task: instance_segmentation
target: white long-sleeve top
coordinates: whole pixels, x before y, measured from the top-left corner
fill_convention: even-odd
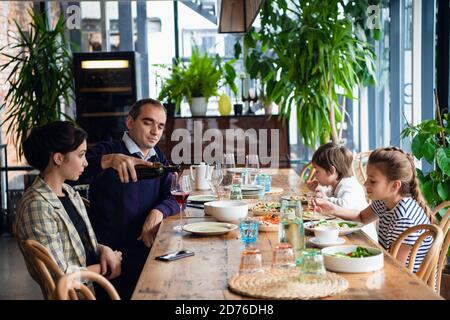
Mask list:
[[[366,200],[366,196],[363,188],[355,177],[345,177],[347,178],[342,178],[334,190],[330,187],[324,187],[322,186],[318,188],[324,195],[324,199],[325,199],[341,207],[348,209],[360,210],[361,211],[368,207],[368,204]],[[372,222],[361,229],[374,240],[378,242],[377,230],[376,232],[375,222]]]

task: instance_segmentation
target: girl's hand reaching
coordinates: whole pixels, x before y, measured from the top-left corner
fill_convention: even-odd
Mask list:
[[[319,209],[318,211],[322,212],[322,213],[334,215],[335,209],[336,209],[336,205],[329,201],[321,198],[316,198],[315,201],[318,209]]]
[[[317,191],[315,190],[317,189],[319,185],[318,181],[314,179],[314,180],[307,182],[306,183],[307,186],[309,190],[313,191]]]

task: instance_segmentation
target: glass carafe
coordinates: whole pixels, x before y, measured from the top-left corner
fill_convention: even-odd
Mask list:
[[[304,240],[304,233],[302,213],[303,213],[301,202],[297,201],[281,200],[280,218],[279,231],[278,235],[278,239],[280,243],[290,243],[294,249],[296,264],[299,265],[301,260],[302,251],[304,250],[305,241]]]

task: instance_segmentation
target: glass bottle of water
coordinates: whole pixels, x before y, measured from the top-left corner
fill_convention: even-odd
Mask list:
[[[299,265],[301,260],[302,251],[304,250],[304,233],[302,213],[303,212],[301,204],[299,201],[294,201],[282,200],[281,202],[279,231],[278,235],[278,239],[280,243],[286,242],[291,244],[294,249],[294,252],[296,260],[296,264]]]

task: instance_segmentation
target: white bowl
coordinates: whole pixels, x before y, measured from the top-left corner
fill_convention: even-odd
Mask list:
[[[332,255],[339,252],[342,252],[346,254],[356,250],[357,245],[347,245],[345,246],[341,246],[327,247],[321,250],[323,256],[326,269],[337,272],[348,273],[359,273],[370,272],[378,270],[383,268],[384,263],[383,254],[382,250],[376,248],[368,247],[362,247],[367,249],[371,253],[376,254],[368,257],[355,258],[345,257],[337,257]]]
[[[329,228],[325,227],[321,228],[319,226],[318,228],[314,228],[314,233],[315,237],[319,242],[324,243],[336,243],[339,235],[339,229],[335,228]]]
[[[248,205],[246,202],[237,200],[222,200],[220,201],[205,202],[204,206],[205,214],[213,216],[216,220],[226,222],[237,222],[239,218],[242,218],[248,215]]]

